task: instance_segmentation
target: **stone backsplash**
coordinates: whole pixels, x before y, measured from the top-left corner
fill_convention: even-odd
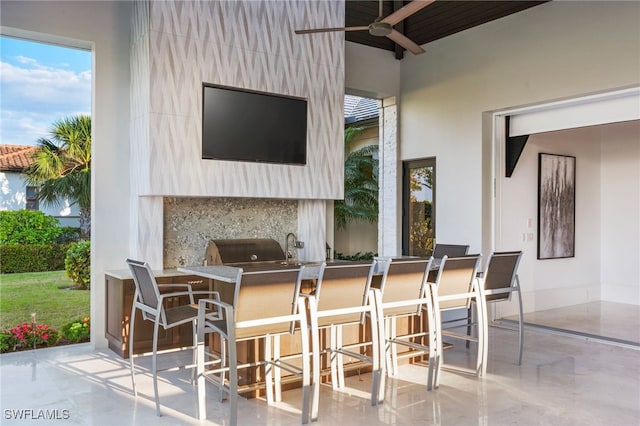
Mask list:
[[[259,238],[274,238],[284,249],[286,235],[290,232],[297,232],[298,218],[298,200],[288,200],[252,198],[199,198],[165,197],[163,201],[164,216],[163,231],[163,268],[173,268],[183,265],[202,265],[205,250],[210,239]]]

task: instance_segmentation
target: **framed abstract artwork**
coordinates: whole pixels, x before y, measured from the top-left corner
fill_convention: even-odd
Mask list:
[[[539,153],[538,188],[538,248],[537,259],[569,258],[575,256],[575,197],[576,157],[543,153]]]

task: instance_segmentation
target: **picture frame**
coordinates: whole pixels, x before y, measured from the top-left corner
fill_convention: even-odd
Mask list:
[[[563,155],[544,153],[539,153],[538,182],[538,236],[537,259],[551,259],[575,257],[575,198],[576,176],[576,157]]]

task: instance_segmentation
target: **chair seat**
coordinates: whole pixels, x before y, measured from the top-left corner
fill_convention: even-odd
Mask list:
[[[212,331],[214,331],[222,335],[223,337],[228,338],[228,323],[227,321],[223,319],[224,320],[215,320],[211,321],[207,320],[206,323],[206,327]]]
[[[193,321],[197,317],[198,311],[197,305],[193,304],[183,305],[177,307],[167,308],[165,309],[165,313],[167,325],[168,328],[185,323]]]

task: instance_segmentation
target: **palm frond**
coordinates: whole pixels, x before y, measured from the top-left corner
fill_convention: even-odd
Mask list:
[[[83,115],[66,117],[53,123],[49,138],[41,138],[36,142],[39,148],[34,155],[33,163],[25,172],[27,182],[39,187],[38,198],[45,204],[57,204],[65,198],[79,206],[84,215],[88,216],[91,203],[91,179],[90,175],[91,159],[91,117]]]
[[[337,229],[343,229],[352,221],[376,222],[378,218],[378,161],[377,157],[379,149],[377,145],[370,145],[351,151],[351,146],[355,139],[364,129],[360,127],[346,127],[345,132],[344,200],[338,200],[334,202],[334,218]]]

